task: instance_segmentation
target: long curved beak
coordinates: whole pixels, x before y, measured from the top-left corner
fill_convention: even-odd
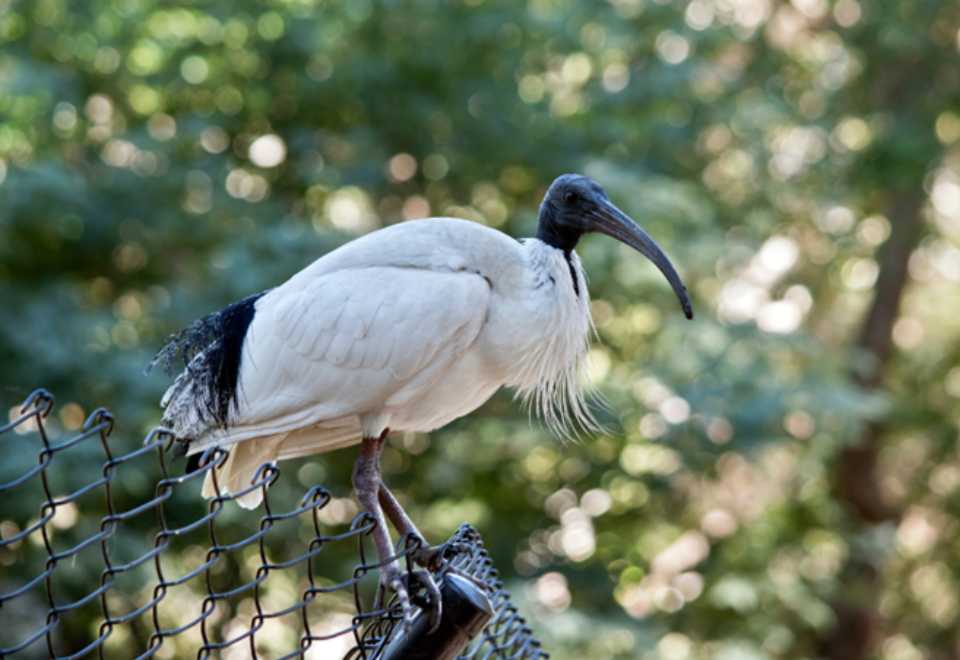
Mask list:
[[[596,231],[612,237],[633,248],[651,260],[660,270],[671,285],[681,304],[685,317],[691,320],[694,316],[691,301],[683,283],[670,261],[653,239],[625,214],[610,203],[605,203],[591,214],[596,224]]]

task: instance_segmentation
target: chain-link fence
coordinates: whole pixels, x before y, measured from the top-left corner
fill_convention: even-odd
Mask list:
[[[39,389],[13,414],[11,423],[0,428],[0,658],[179,658],[270,659],[405,658],[412,647],[401,628],[402,614],[396,599],[380,611],[370,611],[378,578],[378,563],[366,540],[374,522],[317,485],[303,492],[272,465],[262,466],[251,487],[264,491],[263,509],[253,513],[227,503],[243,492],[203,501],[198,492],[206,472],[224,461],[225,451],[214,449],[204,469],[180,477],[170,464],[171,435],[164,428],[153,429],[139,449],[117,456],[110,437],[115,420],[104,408],[93,412],[74,436],[45,421],[54,405],[53,395]],[[547,658],[505,591],[476,531],[465,524],[448,543],[448,563],[487,585],[492,613],[480,633],[459,657],[493,659]],[[445,598],[454,580],[445,569],[437,576]],[[402,538],[398,555],[403,563],[413,547]],[[438,639],[427,637],[417,645],[421,650]],[[424,604],[424,595],[414,592],[414,602]]]

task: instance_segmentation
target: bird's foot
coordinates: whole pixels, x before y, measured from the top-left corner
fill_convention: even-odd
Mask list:
[[[448,557],[453,557],[470,551],[470,546],[465,543],[450,542],[436,546],[430,546],[420,537],[413,537],[420,542],[419,546],[411,552],[410,558],[417,564],[433,574],[437,573],[445,568],[446,573],[456,575],[467,580],[488,593],[494,591],[493,587],[474,576],[452,565]]]
[[[430,608],[430,620],[431,626],[429,631],[430,635],[439,627],[442,616],[442,600],[439,588],[427,570],[417,569],[405,572],[400,569],[395,560],[381,568],[381,578],[379,583],[374,605],[374,610],[382,610],[387,589],[397,594],[401,604],[404,628],[408,635],[412,632],[412,624],[415,613],[414,602],[423,609]],[[426,603],[422,597],[410,596],[413,589],[412,581],[419,583],[426,591]]]
[[[413,562],[432,573],[437,573],[450,562],[448,558],[469,551],[469,545],[451,542],[435,546],[429,546],[421,536],[413,535],[410,541],[419,545],[411,551],[410,557]]]

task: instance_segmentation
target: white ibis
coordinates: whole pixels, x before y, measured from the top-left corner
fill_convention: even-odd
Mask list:
[[[177,435],[176,454],[197,457],[213,444],[231,448],[217,478],[221,490],[232,494],[249,487],[260,464],[361,444],[352,479],[362,508],[378,520],[372,532],[381,567],[380,586],[399,593],[408,623],[412,615],[406,578],[393,556],[384,513],[401,534],[420,534],[381,480],[379,456],[388,433],[432,431],[478,408],[503,385],[512,387],[556,428],[597,427],[584,399],[582,373],[593,330],[586,279],[574,248],[583,234],[596,231],[614,237],[652,260],[672,286],[688,319],[693,317],[691,301],[674,267],[652,239],[612,203],[601,186],[588,178],[570,174],[559,177],[550,187],[540,208],[536,238],[517,241],[493,229],[460,219],[438,218],[396,224],[357,239],[322,257],[278,287],[224,307],[171,338],[154,360],[169,365],[180,352],[187,366],[163,397],[164,420]],[[428,573],[416,571],[431,597],[434,624],[439,623],[439,594]],[[433,566],[439,550],[422,545],[412,558],[421,566]],[[239,498],[240,505],[254,509],[262,500],[259,488]],[[216,495],[210,472],[202,489],[205,497]]]

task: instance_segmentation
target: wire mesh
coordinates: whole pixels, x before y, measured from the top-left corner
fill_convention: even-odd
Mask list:
[[[170,466],[171,433],[163,427],[152,430],[138,449],[118,455],[112,445],[113,415],[103,408],[93,412],[75,435],[59,442],[62,433],[46,419],[54,406],[54,397],[45,390],[36,390],[0,431],[0,658],[127,658],[220,657],[231,660],[249,658],[372,659],[381,657],[403,618],[396,598],[377,612],[364,606],[374,601],[379,565],[365,542],[374,520],[365,513],[344,521],[341,502],[320,486],[278,488],[281,468],[264,463],[249,490],[202,501],[198,492],[207,471],[216,468],[227,456],[221,448],[210,449],[204,469],[178,477]],[[476,530],[464,524],[453,536],[445,551],[448,562],[436,577],[440,585],[451,565],[488,584],[494,616],[481,635],[462,652],[461,658],[493,660],[548,658],[505,590]],[[263,490],[263,512],[245,511],[226,503],[254,489]],[[397,557],[410,568],[407,556],[416,546],[411,538],[399,541]],[[340,518],[330,513],[340,505]]]

